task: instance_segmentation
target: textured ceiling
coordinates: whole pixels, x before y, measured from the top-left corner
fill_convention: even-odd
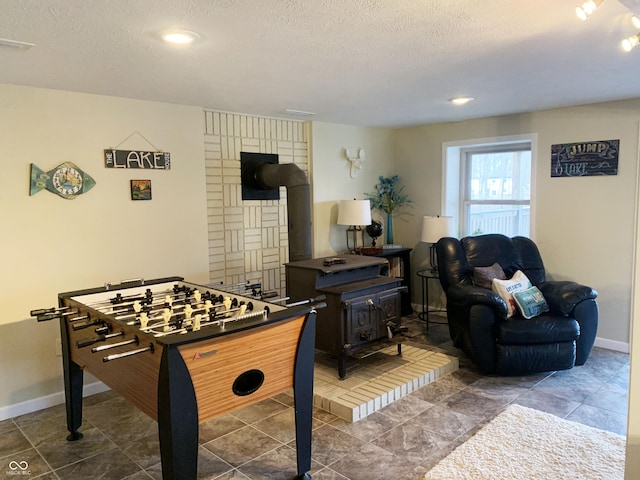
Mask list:
[[[314,120],[366,126],[397,126],[448,121],[634,97],[640,97],[640,47],[628,54],[620,51],[620,39],[635,34],[626,5],[637,9],[640,0],[607,0],[586,23],[574,16],[578,0],[105,0],[0,0],[0,37],[36,44],[28,51],[0,46],[0,82],[201,106],[212,109],[286,118],[285,108],[316,112]],[[168,46],[159,41],[159,32],[174,25],[198,32],[202,38],[188,49]],[[463,94],[477,98],[465,107],[453,107],[446,99]]]

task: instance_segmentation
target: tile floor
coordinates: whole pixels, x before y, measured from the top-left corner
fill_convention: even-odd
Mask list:
[[[316,480],[419,480],[428,469],[490,420],[510,402],[552,413],[571,420],[624,435],[626,428],[629,356],[596,347],[586,364],[568,371],[510,378],[481,375],[450,343],[446,325],[430,326],[429,334],[424,334],[422,324],[409,317],[412,340],[433,346],[448,354],[461,357],[459,370],[406,396],[360,421],[351,423],[317,408],[314,413],[312,477]],[[106,392],[85,399],[83,428],[84,439],[67,443],[63,405],[0,422],[0,473],[10,478],[9,462],[28,462],[30,479],[161,479],[157,424],[115,394]],[[289,479],[295,477],[295,450],[292,401],[288,395],[281,395],[203,424],[200,429],[199,479]]]

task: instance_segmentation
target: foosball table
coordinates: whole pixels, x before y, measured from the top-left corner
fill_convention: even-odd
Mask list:
[[[40,321],[59,319],[61,333],[68,436],[69,441],[81,440],[83,371],[87,371],[158,422],[163,478],[193,480],[197,475],[198,424],[292,389],[294,397],[298,479],[310,478],[314,354],[316,309],[325,306],[320,299],[311,299],[287,305],[281,303],[287,299],[267,301],[254,286],[244,283],[226,286],[220,284],[200,285],[187,282],[181,277],[169,277],[150,281],[138,280],[84,290],[58,294],[58,307],[34,310],[30,313]]]

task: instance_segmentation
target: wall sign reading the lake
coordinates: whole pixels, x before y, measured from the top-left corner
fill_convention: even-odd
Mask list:
[[[614,140],[592,141],[579,143],[557,144],[551,146],[551,177],[569,177],[603,175],[617,175],[619,147],[619,140]]]
[[[149,151],[104,149],[105,168],[125,168],[148,169],[170,169],[170,152]]]

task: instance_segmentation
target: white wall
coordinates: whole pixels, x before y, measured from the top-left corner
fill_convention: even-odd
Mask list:
[[[397,172],[407,177],[407,191],[416,202],[420,215],[441,213],[442,144],[446,142],[533,133],[538,134],[535,187],[535,240],[540,249],[549,277],[560,280],[573,280],[590,285],[599,291],[600,321],[598,337],[624,349],[629,343],[632,273],[637,184],[638,128],[640,99],[544,111],[525,114],[398,129],[394,133]],[[619,172],[617,176],[569,178],[550,178],[550,153],[552,144],[620,138]],[[413,258],[414,272],[426,263],[425,250],[418,244],[420,223],[417,214],[414,222],[398,225],[398,237],[407,246],[416,246]]]
[[[312,169],[311,178],[313,194],[314,257],[330,256],[346,251],[346,227],[337,225],[338,205],[339,200],[365,199],[365,193],[373,192],[379,176],[387,176],[395,174],[394,167],[394,155],[390,129],[358,127],[318,122],[313,122],[311,128],[311,155]],[[363,169],[352,179],[350,175],[350,164],[345,155],[345,148],[354,151],[365,149],[366,159]],[[380,212],[374,211],[373,217],[381,220]],[[365,233],[365,243],[370,246],[370,239]],[[383,243],[384,236],[378,240],[378,245]]]
[[[7,85],[0,85],[0,164],[4,181],[0,194],[0,250],[2,254],[2,285],[0,299],[0,408],[60,391],[62,387],[60,357],[55,356],[55,341],[59,335],[55,322],[39,324],[28,316],[30,309],[57,305],[57,293],[140,277],[148,279],[176,275],[198,282],[208,282],[208,266],[203,140],[203,110],[199,108]],[[103,149],[117,146],[133,132],[138,132],[160,149],[171,153],[172,169],[165,171],[104,168]],[[72,200],[66,200],[45,190],[29,197],[30,162],[47,172],[64,161],[72,161],[98,182],[93,189]],[[131,201],[129,179],[151,179],[153,199],[149,201]],[[136,134],[119,147],[125,149],[154,150],[145,140]]]

